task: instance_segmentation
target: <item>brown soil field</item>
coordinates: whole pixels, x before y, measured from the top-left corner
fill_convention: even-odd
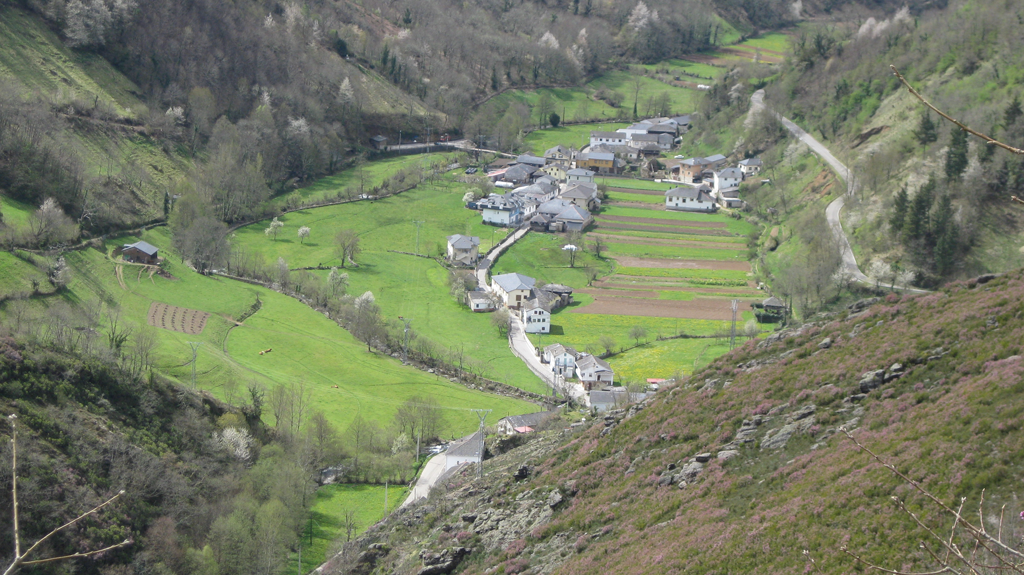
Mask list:
[[[667,225],[675,227],[720,228],[726,228],[726,222],[683,221],[669,219],[636,217],[628,216],[603,215],[596,218],[600,221],[623,222],[646,224],[652,224]]]
[[[193,335],[200,334],[204,329],[210,313],[161,303],[153,302],[147,315],[147,321],[149,325],[172,331]]]
[[[631,256],[612,256],[621,266],[630,267],[676,269],[698,269],[717,270],[752,271],[749,262],[743,261],[690,260],[680,259],[639,258]]]
[[[614,207],[614,206],[639,209],[645,209],[653,211],[666,211],[664,204],[653,204],[641,202],[609,200],[605,200],[602,205],[610,207]]]
[[[596,300],[598,296],[621,297],[651,299],[659,299],[658,291],[652,290],[632,290],[610,289],[599,289],[588,288],[584,289],[576,290],[577,293],[582,293],[595,296]]]
[[[762,48],[751,46],[744,44],[740,44],[735,46],[747,50],[751,51],[760,50],[764,54],[769,54],[778,56],[783,58],[787,55],[784,53],[779,51]]]
[[[677,240],[657,238],[647,238],[596,233],[590,233],[590,237],[598,237],[610,243],[621,243],[638,245],[663,246],[694,247],[712,249],[725,249],[739,251],[746,251],[745,245],[737,243],[722,243],[686,240]]]
[[[574,309],[569,313],[582,313],[604,315],[616,315],[717,320],[732,320],[731,299],[705,298],[688,301],[656,300],[622,297],[598,296],[592,304]],[[750,305],[741,301],[739,311],[750,311]]]
[[[748,288],[735,288],[714,286],[700,287],[695,287],[672,285],[660,285],[654,282],[641,284],[631,283],[622,283],[610,281],[596,281],[593,285],[598,288],[609,288],[642,291],[638,288],[650,287],[655,290],[660,291],[676,291],[702,293],[712,292],[713,293],[724,293],[741,295],[747,297],[758,297],[760,293],[752,293],[752,290]],[[637,276],[618,276],[618,278],[631,277]]]
[[[645,285],[658,286],[658,289],[667,289],[659,286],[666,286],[680,285],[684,287],[692,287],[686,278],[670,278],[646,276],[641,276],[620,274],[616,273],[611,279],[618,282],[630,282],[632,281],[641,282]],[[752,291],[757,285],[752,281],[748,281],[748,285]],[[727,289],[716,286],[707,286],[707,288],[700,289]],[[630,284],[630,287],[641,287],[634,284]],[[731,288],[734,289],[744,289],[742,288]]]
[[[664,227],[648,226],[619,222],[605,221],[598,220],[594,225],[595,228],[605,230],[625,230],[647,232],[676,233],[684,233],[693,235],[716,236],[733,236],[727,230],[721,229],[708,229],[692,228],[676,229]]]

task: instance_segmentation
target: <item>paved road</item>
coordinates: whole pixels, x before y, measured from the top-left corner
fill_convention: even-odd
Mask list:
[[[487,291],[491,291],[487,280],[487,274],[496,259],[509,247],[528,233],[530,228],[524,227],[517,230],[511,235],[487,252],[486,256],[478,261],[476,272],[479,287]]]
[[[401,507],[407,506],[422,498],[427,497],[433,485],[445,470],[446,459],[443,453],[432,457],[427,461],[421,474],[406,500],[402,503]]]
[[[522,321],[518,316],[512,315],[509,333],[509,343],[514,353],[530,368],[532,372],[543,380],[551,389],[556,389],[556,381],[548,366],[542,363],[535,353],[535,347],[526,334]],[[569,394],[574,401],[581,405],[589,406],[589,397],[582,385],[571,383],[569,386],[562,386],[558,391]]]
[[[812,136],[787,118],[775,113],[776,116],[791,133],[808,146],[831,166],[847,185],[847,193],[839,196],[826,207],[826,219],[834,236],[839,243],[842,250],[842,270],[858,282],[870,285],[875,283],[859,269],[854,252],[842,227],[840,215],[845,203],[846,197],[853,194],[855,190],[855,183],[851,184],[850,170],[831,154],[829,150]],[[748,116],[748,120],[759,110],[765,108],[764,99],[764,89],[755,92],[751,97],[751,107]],[[895,289],[926,294],[926,290],[903,286],[895,286]]]

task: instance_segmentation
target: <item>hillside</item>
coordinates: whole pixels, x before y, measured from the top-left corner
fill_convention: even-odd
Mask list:
[[[596,419],[578,431],[555,431],[535,437],[527,446],[486,462],[482,481],[469,472],[450,480],[425,503],[393,516],[344,552],[325,573],[366,573],[376,563],[400,573],[419,573],[458,556],[454,573],[794,573],[811,571],[804,549],[823,572],[854,572],[853,560],[838,550],[842,545],[866,559],[891,568],[923,571],[935,567],[918,542],[929,537],[891,503],[890,496],[900,497],[929,527],[949,533],[950,518],[854,445],[838,428],[849,429],[856,439],[951,506],[965,496],[967,508],[983,507],[986,527],[995,534],[1000,513],[1015,519],[1020,511],[1014,487],[1024,465],[1021,455],[1021,337],[1024,325],[1019,303],[1024,292],[1024,271],[951,284],[934,294],[918,297],[889,296],[883,301],[866,301],[838,315],[748,343],[697,374],[637,406]]]

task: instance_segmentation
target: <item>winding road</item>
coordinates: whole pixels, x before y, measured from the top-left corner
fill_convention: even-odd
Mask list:
[[[851,183],[851,171],[843,164],[822,144],[792,121],[773,111],[772,112],[790,132],[828,163],[842,180],[847,183],[847,191],[828,204],[825,214],[828,224],[842,251],[842,271],[859,283],[874,285],[875,283],[860,270],[850,243],[842,227],[840,215],[845,203],[846,198],[855,192],[855,183]],[[748,123],[761,109],[767,109],[764,103],[765,90],[759,89],[751,97],[751,105],[748,115]],[[924,290],[905,286],[894,286],[894,289],[918,293],[928,293]]]

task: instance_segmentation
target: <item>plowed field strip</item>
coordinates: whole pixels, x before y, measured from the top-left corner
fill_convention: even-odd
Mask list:
[[[750,262],[742,261],[692,260],[685,260],[646,258],[614,255],[610,256],[617,261],[621,266],[630,267],[671,269],[701,269],[714,270],[751,271]]]
[[[647,226],[626,223],[598,220],[595,224],[595,228],[613,230],[617,229],[647,232],[652,232],[684,234],[715,236],[732,236],[732,234],[726,230],[722,229],[703,229],[681,226],[677,229],[667,227]]]
[[[680,220],[656,218],[650,218],[629,216],[603,215],[596,218],[599,221],[622,222],[663,225],[677,227],[719,228],[724,228],[728,225],[724,222],[711,222],[688,220]]]
[[[655,300],[623,297],[597,296],[592,304],[573,309],[570,313],[676,318],[718,320],[730,320],[732,316],[730,299],[704,298],[687,301],[667,300]],[[740,311],[750,311],[750,306],[742,302],[739,307]]]

